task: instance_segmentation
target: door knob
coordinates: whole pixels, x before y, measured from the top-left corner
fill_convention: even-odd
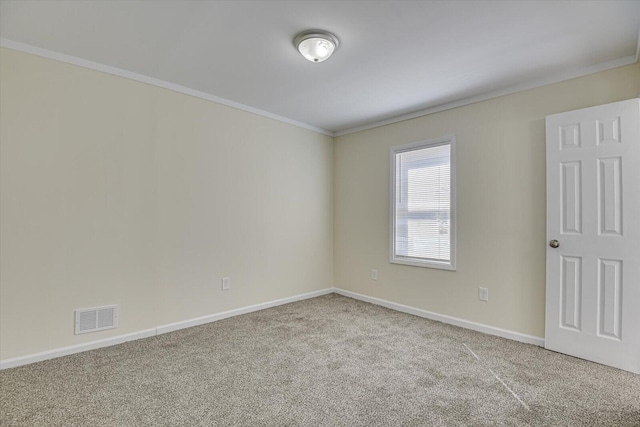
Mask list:
[[[558,248],[560,246],[560,242],[557,240],[554,239],[549,242],[549,246],[552,248]]]

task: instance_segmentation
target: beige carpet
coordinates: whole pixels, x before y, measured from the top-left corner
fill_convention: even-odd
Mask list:
[[[640,426],[640,376],[531,346],[419,318],[332,294],[164,335],[17,368],[0,371],[0,424],[4,426],[442,426]]]

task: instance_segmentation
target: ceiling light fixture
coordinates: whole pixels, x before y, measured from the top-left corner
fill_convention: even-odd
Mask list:
[[[296,35],[294,39],[294,45],[302,55],[304,57],[309,61],[318,63],[327,60],[339,46],[339,41],[335,35],[326,31],[314,29],[315,30],[306,30]]]

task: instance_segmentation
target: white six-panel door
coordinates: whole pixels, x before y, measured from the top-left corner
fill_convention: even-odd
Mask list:
[[[547,158],[547,231],[546,318],[545,348],[634,372],[640,373],[640,99],[625,101],[553,115],[546,118]]]

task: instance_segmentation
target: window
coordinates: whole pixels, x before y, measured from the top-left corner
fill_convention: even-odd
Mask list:
[[[390,262],[419,266],[455,270],[455,250],[456,234],[455,211],[455,137],[451,136],[429,141],[393,147],[391,151],[391,247]]]

